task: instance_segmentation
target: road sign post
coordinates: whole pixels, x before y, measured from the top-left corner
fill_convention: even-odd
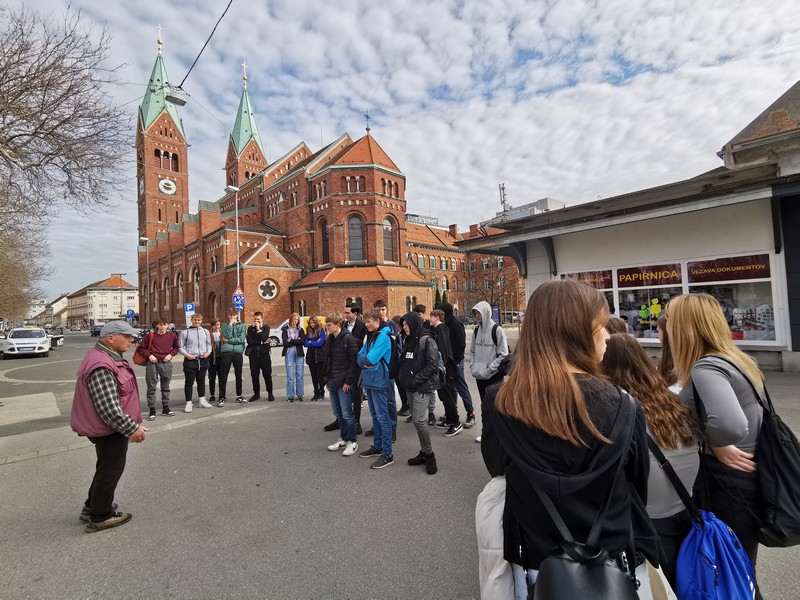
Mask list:
[[[245,303],[245,295],[241,288],[238,284],[232,296],[232,302],[234,307],[236,311],[240,313],[240,322],[241,320],[241,312],[243,311]]]
[[[195,307],[194,303],[185,303],[184,305],[186,326],[188,329],[191,325],[191,319],[195,312]]]

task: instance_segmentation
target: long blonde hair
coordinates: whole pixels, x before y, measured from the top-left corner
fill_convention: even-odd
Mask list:
[[[763,375],[756,362],[734,344],[729,326],[719,303],[714,297],[704,293],[692,293],[674,298],[666,305],[667,327],[674,364],[679,384],[683,386],[687,385],[691,377],[691,369],[698,360],[709,355],[719,355],[729,359],[739,366],[757,387],[763,387]]]
[[[293,327],[292,323],[293,323],[296,318],[297,320],[296,328],[300,329],[300,317],[299,313],[295,312],[293,312],[294,313],[291,313],[288,322],[289,320],[289,327]]]
[[[569,280],[554,280],[543,284],[533,292],[528,302],[526,314],[538,316],[524,320],[516,350],[516,356],[507,381],[501,386],[496,399],[496,407],[500,413],[513,417],[550,435],[564,440],[576,446],[587,445],[578,427],[582,424],[590,434],[605,442],[609,442],[591,421],[582,392],[573,371],[582,372],[603,380],[599,367],[594,340],[595,331],[604,327],[609,316],[609,308],[605,297],[594,288]]]
[[[700,439],[698,423],[692,412],[680,400],[677,395],[670,391],[667,384],[638,341],[627,334],[611,334],[601,366],[606,376],[614,383],[621,386],[638,400],[646,418],[647,423],[660,447],[667,450],[677,450],[680,443],[688,446]]]

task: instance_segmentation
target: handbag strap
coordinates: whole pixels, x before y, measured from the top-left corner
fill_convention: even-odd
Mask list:
[[[624,445],[614,477],[605,499],[594,521],[585,545],[593,548],[600,536],[603,524],[610,506],[614,488],[624,464],[625,458],[632,441],[635,420],[630,418],[630,425],[627,432]],[[536,485],[532,483],[533,487],[560,533],[565,542],[570,545],[576,543],[566,524],[549,496]],[[622,401],[621,412],[628,408],[630,414],[635,414],[635,407],[633,399],[627,393],[623,396],[622,391],[618,388]],[[622,414],[617,418],[624,423],[626,414]],[[628,401],[624,401],[626,396]]]
[[[702,524],[703,520],[699,512],[688,491],[681,481],[674,468],[670,462],[663,453],[654,438],[648,432],[647,437],[647,442],[650,451],[657,460],[659,465],[669,478],[675,490],[695,521]]]

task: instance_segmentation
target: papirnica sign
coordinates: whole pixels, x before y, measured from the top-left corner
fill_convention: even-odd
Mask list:
[[[618,287],[634,287],[653,286],[674,285],[682,283],[681,267],[680,264],[668,264],[618,269],[617,272]]]

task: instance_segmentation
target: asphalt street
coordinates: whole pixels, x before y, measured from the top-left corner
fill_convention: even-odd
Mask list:
[[[286,403],[283,362],[274,350],[276,401],[183,412],[183,378],[176,363],[171,403],[178,415],[156,418],[144,443],[130,446],[127,467],[116,496],[121,509],[134,514],[132,522],[120,528],[88,535],[77,518],[93,472],[94,448],[69,430],[69,412],[76,368],[94,339],[73,333],[49,358],[12,360],[0,362],[0,557],[0,597],[11,598],[478,598],[474,501],[488,479],[475,438],[479,427],[445,439],[437,429],[433,439],[440,470],[434,477],[404,463],[419,450],[413,426],[400,419],[394,465],[380,471],[369,470],[370,461],[325,450],[337,435],[323,432],[321,426],[333,420],[328,402]],[[800,550],[762,548],[757,569],[766,599],[800,599]],[[781,413],[797,432],[800,427],[800,374],[768,373],[768,384]],[[365,429],[371,424],[365,402],[362,419]],[[245,365],[245,395],[250,393],[249,372]],[[359,438],[362,449],[369,438]]]

